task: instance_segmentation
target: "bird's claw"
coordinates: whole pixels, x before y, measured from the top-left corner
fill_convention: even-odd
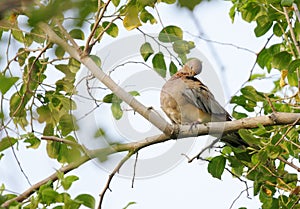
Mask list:
[[[195,121],[190,124],[191,125],[189,129],[189,130],[191,133],[194,126],[196,129],[196,126],[201,123],[199,121]]]

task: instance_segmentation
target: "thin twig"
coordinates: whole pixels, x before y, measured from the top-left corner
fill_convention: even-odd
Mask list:
[[[94,24],[90,34],[86,42],[86,44],[83,52],[87,55],[90,51],[91,50],[91,46],[90,44],[100,23],[109,4],[110,4],[111,0],[108,0],[105,4],[104,2],[104,6],[100,5],[102,4],[102,1],[98,1],[100,2],[98,6],[98,8],[96,20]]]
[[[257,56],[255,61],[250,70],[249,76],[247,80],[243,83],[242,84],[240,88],[233,94],[233,96],[237,94],[251,79],[251,77],[255,68],[256,64],[257,64],[258,56]],[[265,49],[270,41],[274,35],[273,33],[267,40],[263,47],[257,54],[257,55]]]
[[[207,150],[213,148],[214,145],[220,141],[220,138],[217,138],[215,139],[207,146],[200,151],[197,155],[193,157],[188,160],[188,163],[191,163],[193,160],[198,159],[199,159],[202,154]]]
[[[243,182],[245,185],[246,189],[245,190],[247,193],[247,198],[252,199],[250,197],[249,188],[252,188],[250,187],[249,187],[246,180],[240,179],[242,178],[231,171],[231,170],[225,167],[225,171],[226,169],[230,174],[238,179],[239,179],[239,181]]]
[[[242,128],[248,129],[251,128],[256,128],[260,124],[265,126],[282,125],[293,123],[296,119],[300,117],[300,113],[273,113],[276,123],[268,116],[261,116],[252,118],[242,119],[234,121],[230,121],[222,123],[218,122],[208,123],[206,125],[200,124],[196,126],[195,130],[199,132],[191,132],[190,125],[186,125],[174,128],[181,130],[181,132],[173,131],[174,135],[176,132],[178,135],[169,136],[164,134],[155,135],[136,142],[127,143],[123,144],[116,144],[109,147],[93,150],[89,150],[85,155],[81,157],[75,162],[71,163],[65,166],[58,170],[63,173],[66,173],[72,170],[85,163],[91,159],[101,156],[105,155],[106,156],[114,154],[114,153],[135,150],[136,152],[139,150],[152,145],[168,141],[173,139],[186,138],[197,135],[206,135],[212,131],[218,134],[217,130],[221,133],[231,132],[236,131]],[[21,202],[28,198],[32,194],[41,186],[46,183],[50,180],[55,182],[58,178],[56,171],[55,173],[34,185],[18,196],[12,199],[7,201],[0,206],[4,207],[8,207],[10,203],[14,201]],[[211,128],[207,130],[207,127],[217,127],[219,124],[221,128],[215,130]],[[296,167],[292,163],[286,162],[286,159],[281,159],[289,165]],[[300,170],[297,166],[295,169]],[[300,124],[298,120],[298,124]]]
[[[70,140],[65,139],[53,136],[42,136],[41,139],[44,140],[49,141],[53,141],[63,143],[67,145],[73,146],[78,148],[83,149],[83,146],[77,143]]]
[[[62,25],[56,18],[55,21],[55,22],[62,33],[71,43],[73,46],[74,47],[75,47],[78,51],[80,48],[73,38],[71,36]]]
[[[137,112],[146,119],[150,121],[154,125],[167,135],[172,135],[172,125],[168,123],[168,122],[155,112],[145,106],[122,88],[107,75],[104,71],[100,69],[94,61],[89,57],[78,53],[78,51],[67,43],[56,34],[50,26],[44,23],[39,23],[40,28],[46,33],[47,33],[49,37],[52,42],[60,45],[74,58],[86,66],[93,75],[101,82],[106,86],[121,99],[134,109]]]
[[[116,66],[111,70],[110,70],[108,74],[111,75],[111,73],[113,73],[116,69],[124,66],[128,64],[141,64],[145,66],[150,69],[152,69],[152,67],[147,64],[148,63],[137,61],[132,61],[130,60],[125,62],[120,64],[119,64]]]
[[[239,50],[242,50],[256,55],[256,52],[252,50],[245,47],[243,47],[230,43],[222,42],[213,40],[206,38],[201,35],[195,35],[193,34],[189,31],[185,31],[185,33],[186,33],[193,37],[198,38],[206,42],[208,42],[219,45],[223,46],[227,46],[235,48]]]
[[[277,142],[275,145],[276,146],[280,145],[279,144],[294,127],[300,120],[300,118],[297,118],[294,123],[292,123],[285,133],[284,132],[284,136],[283,134],[282,136]]]
[[[296,3],[293,3],[293,7],[295,12],[295,14],[299,22],[300,22],[300,15],[298,7]]]
[[[240,193],[234,200],[229,208],[230,209],[232,209],[235,203],[241,196],[246,190],[248,194],[246,195],[249,195],[248,190],[250,189],[248,188],[252,188],[250,187],[245,189],[240,192]]]
[[[109,28],[113,23],[115,21],[120,18],[118,17],[120,16],[117,16],[113,18],[109,23],[98,35],[92,42],[93,43],[90,43],[89,47],[90,49],[101,39],[103,35]]]
[[[271,108],[273,113],[277,112],[269,97],[265,94],[264,95],[264,96],[266,99]]]
[[[22,202],[28,198],[32,194],[36,191],[43,185],[50,181],[56,181],[58,178],[58,173],[56,170],[56,172],[39,182],[33,185],[24,192],[16,197],[9,200],[5,202],[0,206],[6,208],[11,204],[11,203],[16,201],[18,202]],[[83,156],[76,161],[69,164],[68,165],[61,168],[58,171],[62,173],[66,173],[72,170],[73,170],[84,163],[90,160],[90,159],[87,155]]]
[[[102,208],[102,204],[103,202],[104,196],[107,190],[111,190],[110,189],[109,187],[112,180],[115,175],[120,169],[123,165],[134,153],[135,152],[128,152],[126,156],[122,159],[114,169],[110,175],[109,176],[105,186],[103,190],[100,194],[100,199],[98,207],[98,209],[101,209]]]
[[[136,175],[136,170],[138,158],[138,153],[137,151],[135,160],[134,164],[134,168],[133,172],[132,183],[131,187],[133,188],[134,187],[134,183]]]
[[[286,7],[283,7],[284,12],[286,20],[288,24],[290,31],[291,36],[293,41],[298,53],[298,57],[300,54],[300,48],[294,32],[292,24],[291,24],[287,9]]]
[[[294,164],[284,159],[284,158],[280,156],[276,158],[278,159],[284,163],[288,165],[296,170],[298,171],[296,172],[300,172],[300,168]]]

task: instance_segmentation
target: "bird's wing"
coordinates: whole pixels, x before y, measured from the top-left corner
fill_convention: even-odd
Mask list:
[[[231,120],[231,117],[229,113],[215,100],[214,96],[207,87],[201,81],[194,77],[183,77],[182,79],[185,83],[186,84],[186,88],[183,93],[183,95],[187,101],[195,106],[204,112],[219,118],[219,120]]]

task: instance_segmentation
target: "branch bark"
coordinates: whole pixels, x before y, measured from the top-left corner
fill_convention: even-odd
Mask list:
[[[50,41],[59,45],[75,59],[82,63],[88,68],[97,79],[110,89],[113,93],[130,106],[137,112],[159,129],[167,135],[172,135],[172,126],[163,118],[155,111],[151,108],[148,108],[141,103],[137,100],[131,95],[119,86],[106,74],[100,69],[90,57],[71,46],[64,40],[59,37],[51,28],[50,26],[45,23],[39,23],[40,28],[49,36]]]
[[[66,41],[62,39],[54,32],[50,26],[44,23],[40,23],[39,26],[48,36],[51,42],[59,45],[74,58],[83,64],[92,72],[95,77],[105,85],[117,96],[133,108],[137,112],[162,131],[163,134],[152,136],[140,141],[123,144],[117,144],[105,148],[94,150],[86,150],[86,154],[76,161],[58,170],[63,173],[67,173],[85,163],[91,159],[101,156],[107,156],[119,152],[128,152],[128,157],[140,150],[151,145],[164,142],[173,139],[178,139],[210,134],[224,134],[236,131],[240,129],[250,129],[258,127],[258,124],[265,126],[293,124],[299,124],[300,113],[273,113],[268,116],[261,116],[257,117],[225,122],[218,122],[194,125],[192,129],[190,125],[185,125],[181,126],[177,125],[171,125],[167,122],[154,110],[145,106],[119,86],[106,74],[97,66],[91,58],[74,47],[70,45]],[[40,186],[51,180],[55,182],[58,178],[57,171],[48,177],[32,186],[20,195],[2,204],[2,207],[8,207],[12,201],[22,202],[41,187]],[[125,163],[127,158],[123,159]],[[119,164],[121,168],[122,162]],[[104,193],[108,187],[102,192]]]
[[[75,162],[71,163],[70,164],[59,169],[60,172],[67,173],[83,164],[92,159],[101,156],[107,156],[118,152],[122,152],[126,151],[130,153],[135,153],[140,150],[148,146],[168,141],[168,140],[185,138],[210,134],[216,134],[229,133],[237,131],[240,129],[248,129],[257,128],[259,124],[264,126],[283,125],[296,125],[294,121],[297,121],[297,125],[300,125],[300,113],[289,113],[277,112],[267,116],[262,116],[242,119],[234,121],[222,122],[213,122],[205,124],[199,124],[195,126],[191,131],[191,125],[177,126],[173,126],[172,132],[177,134],[171,137],[165,134],[163,134],[152,136],[140,141],[122,144],[116,144],[109,147],[93,150],[86,150],[87,155],[83,156]],[[56,172],[51,175],[43,180],[37,183],[24,192],[20,195],[12,199],[7,201],[0,206],[4,207],[8,207],[10,203],[14,201],[21,202],[28,198],[31,194],[38,190],[40,186],[46,183],[50,180],[55,181],[58,179],[57,172]]]

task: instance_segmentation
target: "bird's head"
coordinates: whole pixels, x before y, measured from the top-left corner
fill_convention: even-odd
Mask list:
[[[185,66],[189,67],[191,70],[195,72],[195,75],[197,75],[201,73],[202,71],[202,61],[200,61],[200,60],[196,58],[193,58],[189,60],[185,63]]]

